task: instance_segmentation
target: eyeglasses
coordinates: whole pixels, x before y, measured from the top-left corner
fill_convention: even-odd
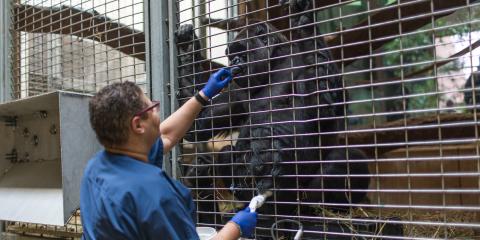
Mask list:
[[[152,101],[152,105],[149,106],[138,112],[134,115],[134,117],[136,116],[140,116],[153,109],[159,106],[160,102],[158,101]]]

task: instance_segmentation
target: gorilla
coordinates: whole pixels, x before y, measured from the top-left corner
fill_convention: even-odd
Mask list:
[[[267,23],[258,22],[242,30],[228,46],[226,53],[229,58],[231,65],[240,66],[243,72],[235,79],[229,92],[213,100],[211,107],[203,110],[196,124],[202,129],[217,131],[225,128],[242,126],[236,145],[225,149],[221,152],[241,152],[239,159],[231,164],[237,163],[243,159],[248,159],[250,167],[246,169],[237,168],[236,171],[244,171],[246,175],[262,176],[266,175],[277,176],[291,171],[295,167],[285,167],[285,162],[295,166],[294,161],[322,160],[318,147],[321,140],[322,146],[331,146],[337,144],[333,134],[318,138],[318,132],[327,133],[340,129],[335,121],[329,120],[340,115],[339,103],[343,103],[343,97],[340,78],[318,79],[311,73],[316,71],[320,76],[331,75],[339,72],[333,64],[321,64],[312,70],[307,64],[298,44],[290,44],[284,36],[276,32],[275,28]],[[193,73],[181,74],[180,84],[181,90],[180,96],[184,99],[193,95],[191,88],[205,82],[207,71],[197,71]],[[177,39],[185,41],[190,36],[195,49],[200,49],[191,25],[182,25]],[[261,191],[272,187],[272,179],[259,181],[257,186]],[[329,52],[323,52],[317,55],[317,62],[326,62],[329,58]],[[185,61],[188,55],[180,55],[181,72],[185,73],[185,65],[192,64]],[[300,172],[315,173],[315,167],[300,169]],[[198,136],[205,136],[197,128],[197,139],[206,140]],[[203,59],[200,55],[196,59]],[[227,160],[220,158],[220,162]],[[236,117],[227,118],[232,115]]]
[[[251,68],[249,73],[244,73],[251,82],[250,87],[263,87],[254,83],[266,83],[268,76],[265,69],[271,67],[284,71],[274,74],[285,79],[288,72],[285,68],[296,67],[295,71],[289,71],[297,75],[290,77],[289,81],[302,80],[307,83],[297,86],[309,87],[309,92],[299,89],[309,96],[301,98],[309,101],[308,106],[315,106],[314,112],[318,110],[317,118],[321,123],[322,133],[343,130],[343,118],[333,118],[339,116],[344,116],[344,99],[348,98],[347,93],[342,90],[343,84],[336,63],[332,62],[332,58],[322,37],[315,37],[314,11],[307,11],[313,7],[311,0],[292,0],[288,2],[291,9],[291,24],[293,30],[281,32],[269,23],[263,23],[253,19],[213,19],[201,18],[202,22],[225,29],[232,28],[243,29],[233,42],[226,48],[226,56],[231,52],[243,53],[244,62],[248,60],[249,64],[238,64],[241,58],[230,60],[230,64]],[[212,104],[204,108],[194,125],[194,129],[184,138],[190,141],[206,141],[219,134],[228,134],[233,129],[239,129],[248,117],[249,109],[245,108],[247,97],[250,93],[251,88],[238,86],[238,81],[231,83],[229,94],[222,94],[212,100]],[[203,87],[212,71],[224,66],[215,62],[206,60],[201,53],[203,49],[197,37],[191,24],[180,25],[177,36],[177,40],[179,67],[179,91],[177,96],[181,105]],[[336,143],[335,135],[322,135],[322,146],[332,145]],[[250,44],[250,51],[240,44],[242,38],[247,38],[242,42]],[[270,55],[282,58],[270,60],[264,59]],[[295,42],[291,43],[283,34],[287,34]],[[279,0],[279,6],[285,5],[287,1]],[[286,54],[297,55],[289,58],[284,57]],[[269,6],[274,6],[270,0]],[[289,64],[287,60],[294,60]]]
[[[298,203],[305,195],[311,200],[326,203],[358,203],[365,198],[366,192],[356,191],[346,194],[349,189],[359,190],[368,188],[369,178],[361,175],[369,175],[366,161],[351,162],[348,160],[359,160],[367,158],[363,152],[353,149],[339,149],[335,132],[342,129],[342,122],[345,110],[344,103],[347,98],[339,72],[321,38],[310,38],[306,40],[291,42],[271,24],[257,21],[250,21],[250,25],[244,27],[227,47],[226,52],[231,66],[239,67],[241,71],[231,84],[228,91],[213,99],[211,105],[204,108],[195,122],[194,130],[185,138],[190,141],[206,141],[214,136],[238,129],[239,135],[235,144],[223,147],[214,160],[199,159],[207,165],[195,165],[186,172],[193,174],[210,174],[212,169],[223,178],[224,184],[231,189],[237,199],[246,202],[259,193],[272,189],[274,204],[267,202],[259,211],[264,214],[287,215],[294,214],[298,207]],[[179,57],[179,87],[178,98],[181,104],[188,99],[205,84],[211,71],[222,66],[206,60],[201,54],[201,47],[192,25],[181,25],[177,37]],[[298,27],[296,36],[304,37],[313,34],[312,27]],[[298,19],[297,24],[306,24],[312,19],[307,15]],[[346,191],[303,191],[306,189],[329,189]],[[207,187],[210,183],[202,180],[201,184]],[[321,177],[325,175],[330,176],[341,175],[341,177]]]

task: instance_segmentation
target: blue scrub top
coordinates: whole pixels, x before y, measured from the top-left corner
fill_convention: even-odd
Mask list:
[[[168,177],[161,168],[163,157],[163,144],[160,137],[153,146],[149,154],[149,164],[124,155],[112,154],[103,150],[96,154],[88,163],[81,182],[80,199],[81,217],[83,228],[83,239],[199,239],[195,229],[195,210],[190,191],[181,183]]]

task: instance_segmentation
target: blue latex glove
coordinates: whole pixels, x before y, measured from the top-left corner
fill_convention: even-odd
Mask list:
[[[240,228],[242,237],[252,237],[257,221],[257,213],[255,212],[250,212],[250,208],[246,207],[245,209],[240,211],[235,215],[232,217],[231,221],[237,224]]]
[[[210,99],[220,92],[221,90],[227,86],[232,79],[233,78],[232,74],[230,70],[226,68],[223,68],[218,71],[212,74],[204,88],[202,90],[203,93]]]

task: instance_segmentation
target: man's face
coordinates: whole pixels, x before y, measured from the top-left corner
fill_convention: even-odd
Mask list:
[[[160,124],[159,107],[159,106],[152,108],[152,111],[149,111],[148,114],[148,119],[151,119],[152,126],[157,132],[156,137],[160,136],[159,128]],[[147,99],[150,105],[151,105],[155,104],[149,99]]]
[[[145,113],[145,116],[142,121],[146,122],[145,129],[146,127],[145,136],[148,137],[152,142],[153,143],[159,136],[160,138],[160,131],[159,127],[160,125],[159,106],[153,108]],[[149,98],[144,95],[142,97],[147,106],[153,106],[155,103],[150,100]]]

